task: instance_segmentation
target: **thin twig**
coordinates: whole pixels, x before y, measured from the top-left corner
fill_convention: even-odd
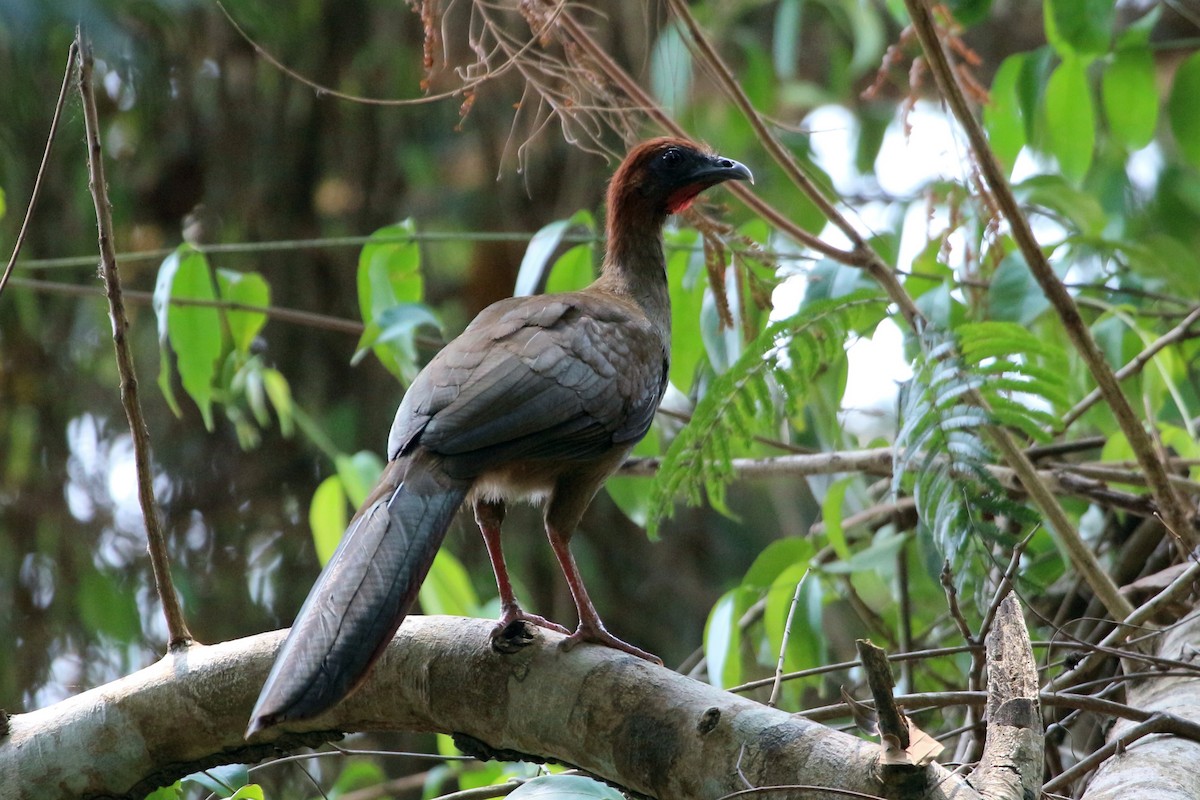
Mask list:
[[[187,646],[191,638],[171,576],[168,555],[153,487],[152,459],[148,429],[138,399],[138,385],[127,337],[129,324],[125,310],[114,251],[110,203],[107,194],[97,112],[92,80],[93,58],[90,46],[77,28],[76,39],[80,55],[78,77],[86,131],[90,188],[96,212],[102,275],[108,296],[118,370],[121,378],[121,398],[128,420],[133,442],[139,499],[147,532],[149,550],[157,591],[162,602],[169,635],[168,647],[172,650]]]
[[[833,254],[828,255],[848,265],[861,268],[883,287],[911,328],[919,329],[923,318],[912,299],[889,267],[852,224],[835,206],[811,178],[802,169],[792,153],[773,133],[764,118],[755,108],[739,82],[718,54],[684,0],[668,0],[668,5],[688,30],[700,60],[707,65],[722,89],[738,108],[754,130],[758,140],[789,178],[850,241],[853,246],[849,259]],[[736,195],[743,196],[737,189],[745,187],[734,187]]]
[[[634,105],[667,131],[679,136],[688,136],[687,132],[657,104],[654,100],[604,49],[569,13],[563,13],[559,22],[560,28],[570,36],[570,44],[577,46],[591,58],[605,75],[632,101]],[[764,201],[739,182],[728,186],[729,190],[752,210],[793,240],[841,263],[857,266],[856,254],[846,252],[825,242],[818,237],[800,227],[783,212]]]
[[[1162,733],[1173,733],[1181,736],[1175,729],[1172,718],[1156,714],[1145,721],[1134,726],[1047,782],[1042,788],[1044,794],[1054,793],[1067,788],[1072,782],[1096,768],[1103,762],[1136,741],[1146,736]]]
[[[78,40],[73,40],[69,48],[67,63],[62,84],[52,118],[47,140],[23,221],[16,238],[12,254],[0,279],[0,296],[8,282],[23,245],[37,202],[53,145],[56,139],[58,125],[65,102],[78,52]]]
[[[263,306],[230,301],[201,298],[170,297],[169,305],[207,307],[262,314],[270,318],[316,329],[348,334],[356,337],[361,336],[364,328],[363,323],[339,317],[277,306]],[[94,296],[104,292],[96,287],[35,279],[13,278],[11,284],[38,291],[75,296]],[[154,295],[150,292],[124,289],[122,294],[126,300],[139,304],[152,304]],[[418,336],[416,341],[423,346],[439,347],[440,342]]]
[[[1121,381],[1140,372],[1153,357],[1167,346],[1181,341],[1187,337],[1191,328],[1200,318],[1200,305],[1191,311],[1178,325],[1148,345],[1132,359],[1114,373],[1115,380]],[[1054,433],[1060,433],[1066,430],[1090,408],[1102,398],[1102,391],[1098,386],[1082,399],[1063,416]]]
[[[1037,698],[1043,706],[1080,709],[1099,714],[1141,722],[1151,717],[1152,713],[1129,705],[1088,695],[1069,693],[1055,693],[1042,691]],[[910,709],[912,714],[931,709],[967,705],[986,706],[988,699],[988,691],[947,691],[897,695],[894,699],[899,708]],[[799,712],[798,715],[819,723],[845,717],[849,714],[849,707],[844,703],[840,702]],[[1183,720],[1186,725],[1200,736],[1200,723]]]
[[[1200,540],[1189,513],[1169,483],[1164,465],[1155,453],[1153,444],[1125,396],[1070,294],[1054,272],[1038,243],[971,108],[949,61],[926,0],[904,0],[911,20],[939,89],[968,138],[977,163],[997,203],[1009,224],[1011,232],[1031,272],[1059,316],[1064,328],[1096,382],[1101,393],[1146,474],[1153,495],[1168,525],[1194,547]],[[1115,610],[1106,589],[1096,592],[1111,613]],[[1075,545],[1068,540],[1067,544],[1074,556]],[[1058,532],[1058,524],[1051,518],[1051,527]]]
[[[1200,575],[1200,562],[1194,562],[1170,584],[1153,598],[1135,609],[1084,658],[1074,668],[1059,675],[1046,687],[1048,691],[1058,691],[1090,677],[1106,658],[1125,653],[1114,654],[1113,647],[1129,636],[1131,628],[1141,625],[1154,617],[1164,608],[1192,591]]]
[[[916,502],[913,497],[903,497],[898,499],[879,503],[845,517],[841,523],[843,530],[848,530],[860,525],[871,525],[877,522],[881,525],[904,514],[914,513]],[[809,528],[809,536],[817,536],[824,535],[826,531],[826,524],[824,520],[817,520]]]
[[[968,644],[977,645],[979,640],[972,634],[971,630],[962,613],[957,597],[957,589],[954,584],[953,574],[950,561],[946,559],[940,574],[940,582],[944,591],[951,619],[955,624],[961,636]]]
[[[794,616],[801,594],[802,588],[810,572],[807,568],[797,582],[786,619],[775,672],[775,677],[770,696],[767,702],[768,707],[776,707],[781,690],[784,671],[784,664]]]

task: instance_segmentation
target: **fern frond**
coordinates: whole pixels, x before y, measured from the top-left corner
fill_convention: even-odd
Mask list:
[[[876,292],[864,291],[804,305],[795,315],[770,324],[747,348],[731,367],[713,380],[698,403],[690,423],[684,427],[666,452],[651,491],[648,528],[655,536],[660,519],[671,514],[676,497],[682,496],[689,504],[698,504],[705,492],[714,506],[723,507],[725,487],[733,476],[731,462],[736,449],[746,447],[765,418],[775,419],[780,399],[787,415],[799,413],[810,386],[832,360],[842,357],[848,333],[864,321],[864,315],[881,316],[886,305]]]
[[[1011,500],[987,467],[995,460],[983,434],[988,425],[1006,425],[1032,438],[1042,438],[1042,425],[1055,417],[1038,405],[1056,406],[1065,396],[1065,355],[1012,323],[982,323],[962,326],[954,332],[958,339],[945,337],[926,341],[925,356],[915,365],[913,378],[902,388],[899,403],[901,424],[896,443],[896,461],[893,476],[893,492],[899,494],[905,481],[910,481],[921,527],[946,557],[956,562],[966,545],[1003,538],[995,520],[1004,517],[1028,524],[1036,520],[1029,508]],[[973,394],[983,396],[987,409],[975,402]]]

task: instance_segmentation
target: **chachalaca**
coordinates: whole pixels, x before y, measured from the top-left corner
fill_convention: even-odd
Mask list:
[[[311,718],[334,705],[361,682],[407,615],[452,519],[463,500],[471,500],[496,575],[502,611],[493,639],[519,620],[567,634],[565,628],[523,611],[514,597],[501,550],[500,533],[506,501],[524,498],[545,501],[545,529],[577,607],[580,626],[563,643],[568,648],[580,642],[601,643],[659,663],[657,658],[608,634],[592,605],[569,548],[570,538],[593,496],[648,430],[667,384],[671,321],[662,232],[667,216],[686,208],[702,190],[730,179],[753,180],[748,168],[685,140],[659,137],[634,147],[615,173],[607,193],[607,245],[600,278],[578,292],[506,299],[489,306],[424,368],[403,397],[389,435],[387,466],[310,593],[277,657],[253,712],[247,735],[285,721]]]

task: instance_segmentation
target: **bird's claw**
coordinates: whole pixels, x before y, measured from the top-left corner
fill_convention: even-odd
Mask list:
[[[535,635],[530,625],[568,635],[568,629],[544,618],[524,611],[514,604],[504,609],[491,634],[492,648],[498,652],[505,654],[512,654],[534,642]]]
[[[569,651],[581,643],[594,643],[625,652],[659,666],[663,666],[662,660],[656,656],[621,640],[609,633],[603,626],[597,625],[591,626],[581,623],[577,630],[561,642],[560,646],[565,650]]]

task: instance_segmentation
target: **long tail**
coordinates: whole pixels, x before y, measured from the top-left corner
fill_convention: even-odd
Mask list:
[[[416,464],[391,462],[372,495],[350,525],[341,542],[306,599],[277,657],[252,713],[246,736],[284,721],[310,718],[328,709],[356,688],[390,641],[412,605],[449,526],[469,487]]]

